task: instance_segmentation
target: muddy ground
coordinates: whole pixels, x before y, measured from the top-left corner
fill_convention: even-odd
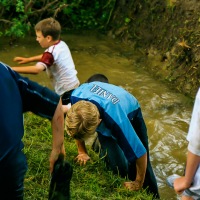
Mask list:
[[[199,65],[200,57],[200,0],[137,0],[132,1],[126,0],[121,0],[117,3],[108,27],[109,31],[108,35],[120,40],[133,48],[141,51],[147,59],[146,63],[147,69],[155,77],[166,81],[171,86],[180,92],[193,98],[195,95],[199,87],[200,79],[200,69]],[[129,53],[129,58],[132,56]]]

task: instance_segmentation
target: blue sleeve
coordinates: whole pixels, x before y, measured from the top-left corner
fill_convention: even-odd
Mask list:
[[[9,69],[10,72],[17,84],[18,85],[22,100],[23,106],[23,112],[30,111],[42,117],[44,117],[51,120],[57,107],[58,103],[60,99],[59,95],[47,88],[42,86],[37,83],[19,75],[19,74],[15,72],[10,68]]]

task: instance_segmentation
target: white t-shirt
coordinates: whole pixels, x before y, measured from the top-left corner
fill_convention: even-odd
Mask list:
[[[189,142],[188,146],[188,150],[194,154],[200,156],[200,88],[197,93],[193,109],[190,125],[189,130],[187,137],[187,139]],[[193,183],[193,186],[188,189],[200,195],[200,164],[196,172]]]
[[[45,66],[47,74],[52,81],[52,83],[56,93],[61,96],[63,94],[68,91],[69,91],[78,87],[80,83],[77,76],[77,72],[72,58],[71,53],[67,45],[64,41],[59,41],[58,43],[52,46],[45,50],[45,52],[49,52],[52,53],[54,61],[52,65],[51,66],[47,66],[44,62],[39,62],[37,63],[42,64]]]
[[[194,154],[200,156],[200,88],[197,93],[193,109],[190,125],[189,130],[187,137],[188,142],[189,140],[188,150]]]

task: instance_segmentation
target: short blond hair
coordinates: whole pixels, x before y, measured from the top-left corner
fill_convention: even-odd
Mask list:
[[[99,111],[95,104],[94,104],[90,102],[81,100],[73,105],[71,107],[67,113],[66,115],[65,128],[68,134],[69,135],[76,139],[83,139],[90,136],[90,135],[94,134],[97,127],[100,121],[100,116]]]

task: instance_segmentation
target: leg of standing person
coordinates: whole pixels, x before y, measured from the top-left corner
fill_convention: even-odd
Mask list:
[[[24,154],[21,149],[21,145],[23,144],[18,145],[20,146],[14,148],[1,162],[0,167],[0,195],[1,195],[0,199],[2,198],[5,200],[9,200],[13,199],[18,200],[23,200],[24,186],[24,177],[27,170],[27,165],[26,158]]]

